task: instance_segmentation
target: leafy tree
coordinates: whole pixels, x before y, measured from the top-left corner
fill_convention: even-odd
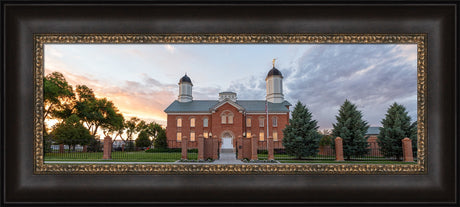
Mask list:
[[[320,139],[320,135],[317,131],[318,128],[316,120],[312,120],[312,115],[309,111],[307,107],[303,105],[300,101],[298,101],[292,113],[292,117],[289,121],[290,124],[283,130],[284,137],[282,141],[284,147],[287,154],[295,156],[299,159],[303,157],[311,156],[315,156],[318,152],[318,143]]]
[[[403,105],[400,105],[395,102],[388,109],[384,119],[381,122],[384,127],[380,127],[380,132],[378,136],[378,142],[385,157],[396,157],[399,161],[403,154],[402,149],[402,144],[401,140],[407,137],[412,139],[412,144],[414,145],[416,138],[416,123],[411,123],[411,118]]]
[[[138,136],[138,137],[135,142],[137,148],[138,147],[149,147],[151,144],[151,142],[148,135],[146,131],[141,131]]]
[[[321,135],[321,140],[320,138],[319,145],[322,146],[330,146],[332,143],[332,139],[331,135]]]
[[[90,131],[91,135],[95,136],[99,128],[105,130],[104,134],[115,131],[123,126],[123,118],[122,114],[118,112],[118,109],[114,106],[113,102],[109,101],[105,98],[100,99],[96,98],[92,90],[84,85],[78,85],[76,89],[78,97],[75,107],[76,109],[76,113]]]
[[[168,148],[167,139],[165,130],[161,128],[162,129],[158,131],[158,135],[157,136],[154,140],[154,144],[153,142],[154,148],[161,148],[163,149]]]
[[[319,145],[322,146],[330,146],[332,144],[332,140],[331,131],[327,129],[325,129],[321,131],[318,132],[321,134],[321,138],[319,142]]]
[[[51,152],[52,151],[51,147],[53,138],[52,139],[52,135],[51,135],[45,130],[43,133],[43,144],[44,152],[47,153]]]
[[[358,111],[356,106],[346,99],[339,110],[339,114],[337,117],[336,115],[337,123],[333,124],[333,128],[332,133],[333,137],[341,137],[343,141],[343,152],[346,159],[350,159],[351,156],[362,156],[368,154],[368,144],[365,135],[369,127],[366,121],[362,120],[362,115],[361,111]]]
[[[158,124],[154,122],[147,123],[144,121],[140,121],[137,127],[137,130],[140,132],[146,132],[149,138],[150,138],[154,141],[158,138],[159,132],[163,130],[161,126]]]
[[[91,139],[88,145],[87,151],[90,152],[100,152],[104,151],[102,149],[102,145],[99,139],[100,138],[94,138],[93,136],[93,139]]]
[[[79,144],[81,145],[85,145],[89,144],[92,139],[94,139],[92,135],[90,134],[89,130],[84,127],[80,122],[79,118],[75,115],[71,115],[70,117],[66,119],[63,123],[58,123],[55,127],[52,133],[53,133],[55,140],[58,144],[62,144],[69,145],[69,148],[73,147],[75,151],[75,145]]]
[[[50,117],[54,111],[62,110],[66,106],[64,105],[70,103],[74,99],[74,95],[73,91],[72,86],[68,84],[62,73],[56,72],[47,75],[44,79],[43,85],[44,95],[44,117],[45,119]]]

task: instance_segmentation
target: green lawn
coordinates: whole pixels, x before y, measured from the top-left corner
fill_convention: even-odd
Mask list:
[[[275,160],[287,160],[298,159],[295,157],[290,155],[284,154],[275,154],[274,156]],[[329,159],[334,160],[335,158],[335,156],[326,156],[320,155],[322,156],[312,157],[302,157],[305,159]],[[263,154],[258,154],[258,158],[262,160],[266,160],[268,156],[269,155],[265,154],[261,153]]]
[[[132,162],[174,162],[181,159],[181,152],[171,152],[147,153],[143,151],[127,152],[120,152],[112,152],[112,160],[102,160],[103,154],[102,152],[88,152],[84,153],[82,152],[60,153],[46,153],[44,157],[44,161],[99,161]],[[197,160],[197,153],[188,153],[188,160]]]

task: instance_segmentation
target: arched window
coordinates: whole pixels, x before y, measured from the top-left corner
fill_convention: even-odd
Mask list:
[[[221,117],[221,122],[222,124],[226,124],[227,122],[226,123],[227,116],[223,114]]]
[[[203,132],[203,137],[206,138],[208,138],[208,132],[206,131]]]
[[[273,117],[272,121],[273,123],[272,122],[273,127],[277,127],[277,117]]]
[[[222,111],[221,118],[221,123],[224,124],[233,124],[233,113],[232,113],[228,111],[224,111],[223,113]]]
[[[190,127],[195,127],[195,118],[191,118],[190,121]]]
[[[233,124],[233,114],[229,114],[228,117],[228,124]]]
[[[246,119],[246,127],[251,127],[251,118],[249,117],[247,118]]]
[[[273,141],[278,141],[278,136],[277,131],[273,131]]]
[[[208,127],[208,118],[204,118],[203,121],[203,127]]]
[[[177,127],[182,127],[182,118],[177,118]]]
[[[249,138],[251,138],[252,135],[250,131],[247,131],[246,133],[246,137]]]
[[[190,141],[195,141],[195,132],[192,131],[190,134]]]
[[[179,143],[180,142],[182,137],[182,133],[181,132],[177,132],[176,139]]]
[[[264,127],[265,118],[263,117],[259,117],[259,127]]]

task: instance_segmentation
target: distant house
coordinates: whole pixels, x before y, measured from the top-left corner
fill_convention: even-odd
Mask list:
[[[280,71],[273,66],[266,76],[266,100],[238,100],[236,92],[220,92],[218,100],[194,100],[192,96],[192,80],[186,75],[181,78],[179,82],[179,98],[169,105],[164,111],[167,115],[167,122],[166,133],[169,147],[172,148],[180,147],[181,140],[184,136],[189,140],[188,146],[192,148],[197,147],[197,139],[200,134],[205,138],[219,139],[222,143],[222,148],[229,149],[234,149],[236,145],[236,141],[239,136],[248,138],[255,135],[260,141],[266,141],[268,136],[273,137],[275,148],[282,148],[283,130],[289,122],[289,109],[290,103],[284,99],[282,83],[283,77]],[[268,117],[267,115],[266,108],[268,108]]]
[[[378,136],[380,131],[379,127],[369,127],[367,132],[366,135],[367,137],[368,135],[367,141],[369,144],[369,148],[371,149],[370,154],[370,155],[375,156],[382,156],[381,151],[380,153],[380,148],[378,144]]]

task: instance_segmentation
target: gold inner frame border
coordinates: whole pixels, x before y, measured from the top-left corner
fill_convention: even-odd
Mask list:
[[[427,34],[34,34],[34,133],[33,137],[34,141],[33,149],[34,153],[34,174],[145,174],[160,175],[164,174],[189,175],[216,174],[241,175],[253,174],[298,175],[318,174],[322,175],[343,174],[365,175],[370,174],[382,175],[389,174],[427,174],[427,153],[426,109],[425,105],[427,94],[426,80],[427,52]],[[44,67],[44,44],[417,44],[417,164],[354,164],[334,163],[316,164],[233,164],[226,165],[216,164],[45,164],[43,148],[43,89]]]

